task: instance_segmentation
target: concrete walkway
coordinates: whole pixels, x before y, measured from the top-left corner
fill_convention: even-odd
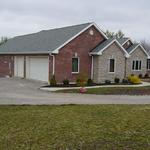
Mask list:
[[[150,86],[150,83],[146,82],[142,82],[142,84],[134,85],[106,85],[96,86],[84,87],[88,89],[93,88],[97,88],[112,87],[139,87]],[[57,91],[61,90],[74,89],[80,89],[80,87],[61,87],[63,88],[57,87],[44,87],[40,88],[41,90],[54,92]]]
[[[39,87],[43,85],[43,83],[39,82],[32,81],[20,79],[0,79],[0,105],[25,105],[23,104],[30,105],[53,105],[72,104],[150,104],[150,96],[122,96],[116,95],[118,96],[110,95],[90,95],[84,94],[86,95],[78,94],[65,94],[48,92],[40,90]]]

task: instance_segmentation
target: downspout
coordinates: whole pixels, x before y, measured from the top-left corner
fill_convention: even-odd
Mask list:
[[[52,75],[55,75],[55,54],[54,56],[51,52],[50,55],[51,57],[52,55],[53,61],[53,66],[52,69],[53,67],[52,71]]]
[[[91,72],[91,78],[93,81],[93,70],[94,72],[93,65],[93,57],[92,55],[92,59]]]
[[[127,73],[126,75],[127,69],[127,57],[125,57],[125,67],[124,74],[124,78],[126,78],[126,77]]]
[[[24,78],[26,78],[26,56],[24,56]]]

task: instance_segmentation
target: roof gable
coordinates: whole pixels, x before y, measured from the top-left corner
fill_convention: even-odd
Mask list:
[[[117,38],[118,42],[123,46],[129,41],[133,44],[132,40],[130,38],[126,37],[122,38]]]
[[[95,48],[94,48],[90,54],[95,55],[102,55],[103,54],[103,50],[104,51],[110,46],[114,43],[116,43],[121,49],[122,51],[123,49],[123,53],[124,52],[126,57],[129,57],[128,53],[126,51],[118,41],[118,40],[115,39],[115,38],[111,38],[101,43]]]
[[[147,55],[148,58],[149,56],[149,55],[142,45],[138,43],[133,44],[131,47],[130,46],[127,50],[127,53],[128,51],[129,55],[133,55],[132,54],[136,49],[140,47],[143,52]]]
[[[124,45],[128,40],[128,38],[117,38],[117,41],[122,45]]]

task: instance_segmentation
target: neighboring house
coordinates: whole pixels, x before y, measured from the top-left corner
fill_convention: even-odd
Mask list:
[[[79,74],[83,74],[88,76],[88,78],[92,78],[96,83],[103,82],[106,80],[111,80],[113,81],[115,77],[122,79],[131,74],[142,74],[144,75],[147,71],[146,67],[148,55],[144,48],[140,45],[134,44],[129,38],[113,39],[108,39],[102,30],[94,23],[88,23],[84,24],[49,30],[42,31],[40,32],[22,36],[15,37],[9,40],[4,44],[0,46],[0,77],[11,76],[44,81],[48,82],[52,75],[55,75],[57,81],[61,82],[65,79],[69,79],[70,82],[75,82]]]
[[[149,56],[146,50],[139,44],[133,44],[132,46],[127,49],[127,53],[128,52],[130,56],[127,60],[126,66],[127,70],[126,68],[126,74],[127,76],[131,74],[139,75],[140,73],[143,77],[147,72],[147,61],[149,57]]]
[[[147,61],[147,74],[149,74],[150,76],[150,49],[147,49],[147,50],[149,57]]]
[[[126,60],[126,71],[125,76],[128,76],[132,74],[139,75],[141,74],[143,77],[147,72],[147,65],[149,57],[149,56],[148,52],[144,49],[140,43],[136,43],[132,42],[133,41],[129,38],[123,38],[123,39],[118,39],[119,42],[123,44],[122,45],[125,49],[129,55],[129,56]],[[125,42],[124,43],[120,41],[124,41],[122,40],[124,39]]]

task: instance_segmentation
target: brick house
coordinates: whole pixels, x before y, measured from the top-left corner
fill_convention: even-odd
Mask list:
[[[39,32],[27,35],[15,37],[9,40],[4,44],[0,46],[0,77],[11,76],[36,80],[39,80],[48,82],[52,75],[55,75],[57,81],[61,82],[65,79],[69,79],[70,82],[74,82],[79,74],[84,74],[93,79],[96,83],[103,82],[106,80],[114,80],[115,77],[119,77],[121,79],[125,78],[128,75],[133,73],[140,74],[142,73],[144,75],[147,71],[147,60],[149,56],[144,48],[140,44],[136,45],[129,38],[115,39],[108,39],[102,30],[94,23],[88,23],[84,24],[49,30]],[[130,68],[133,66],[133,69]]]

